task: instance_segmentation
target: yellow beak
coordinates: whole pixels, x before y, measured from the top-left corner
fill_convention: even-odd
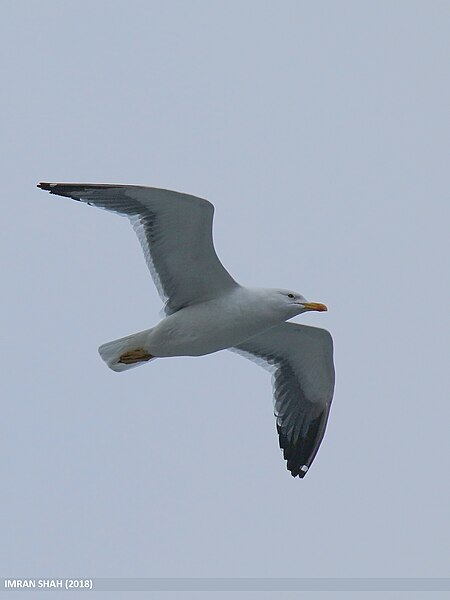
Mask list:
[[[328,310],[326,305],[319,303],[312,302],[308,303],[304,303],[303,305],[307,310],[323,312]]]

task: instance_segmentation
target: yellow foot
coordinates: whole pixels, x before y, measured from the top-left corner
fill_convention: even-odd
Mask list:
[[[135,350],[129,351],[121,355],[118,362],[125,364],[133,364],[139,362],[147,361],[155,357],[142,348],[140,348]]]

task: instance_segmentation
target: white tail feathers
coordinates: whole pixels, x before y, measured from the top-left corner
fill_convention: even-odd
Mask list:
[[[112,370],[119,372],[127,370],[146,363],[153,358],[149,352],[146,355],[152,358],[144,357],[140,360],[138,359],[133,362],[124,362],[120,361],[121,357],[126,353],[132,353],[145,348],[148,336],[152,330],[149,329],[144,331],[127,336],[101,345],[98,350],[101,357]]]

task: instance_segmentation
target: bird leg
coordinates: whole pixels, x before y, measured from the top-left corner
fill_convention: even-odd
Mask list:
[[[121,355],[118,362],[125,364],[133,364],[138,362],[147,361],[155,357],[142,348],[139,348],[134,350],[128,351]]]

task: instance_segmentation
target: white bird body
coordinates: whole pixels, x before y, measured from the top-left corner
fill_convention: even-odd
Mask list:
[[[238,286],[226,294],[218,298],[183,308],[165,318],[156,326],[150,330],[144,347],[153,357],[188,356],[199,356],[236,346],[248,339],[286,320],[286,307],[277,306],[276,302],[270,303],[270,298],[277,294],[279,290]]]
[[[333,345],[331,335],[324,330],[284,321],[308,310],[327,311],[323,304],[309,302],[299,293],[273,288],[249,288],[239,285],[222,265],[215,251],[212,238],[213,205],[204,199],[172,191],[146,187],[115,184],[41,183],[38,187],[57,195],[69,197],[128,217],[141,243],[147,263],[165,306],[166,317],[154,327],[104,344],[98,349],[101,357],[113,371],[122,372],[160,357],[199,356],[225,349],[232,350],[268,368],[273,374],[276,425],[287,466],[293,476],[304,477],[314,458],[324,435],[334,389]]]

